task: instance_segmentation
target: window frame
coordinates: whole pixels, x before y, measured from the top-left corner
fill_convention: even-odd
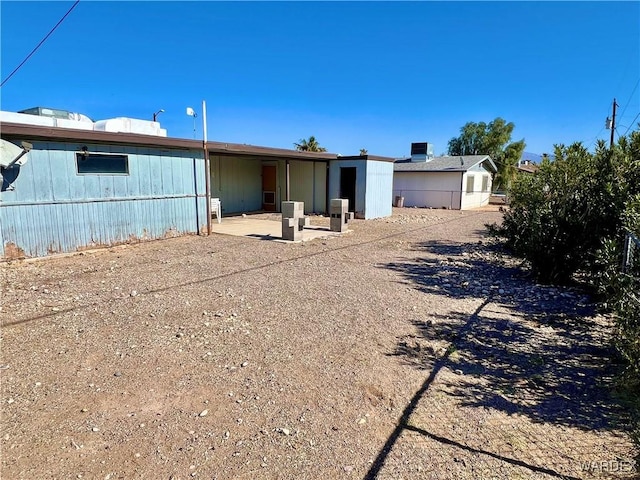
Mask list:
[[[129,161],[129,157],[127,154],[113,153],[102,153],[76,152],[76,175],[115,176],[130,176]],[[119,158],[124,161],[124,167],[123,171],[81,171],[81,162],[85,162],[91,158],[89,157],[98,157],[103,160],[108,158],[112,159]]]
[[[482,176],[482,180],[481,191],[484,192],[488,192],[489,190],[489,177],[488,175],[484,175]]]
[[[469,195],[474,193],[475,181],[475,176],[473,175],[467,175],[466,178],[465,194]],[[469,190],[469,185],[471,182],[471,190]]]

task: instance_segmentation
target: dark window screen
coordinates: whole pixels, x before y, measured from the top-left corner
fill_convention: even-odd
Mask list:
[[[125,155],[109,155],[76,153],[77,173],[80,174],[96,174],[119,175],[126,175],[129,173],[128,168],[128,157]]]

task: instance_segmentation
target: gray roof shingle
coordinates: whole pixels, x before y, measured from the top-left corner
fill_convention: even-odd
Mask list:
[[[449,156],[435,157],[431,160],[426,162],[412,162],[408,159],[397,160],[394,164],[394,171],[421,171],[425,172],[434,171],[457,171],[461,172],[466,171],[482,162],[486,161],[486,165],[489,170],[496,171],[496,166],[488,155],[468,155],[466,156]]]

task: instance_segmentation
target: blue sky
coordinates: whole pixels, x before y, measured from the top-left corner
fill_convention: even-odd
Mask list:
[[[551,152],[553,144],[582,141],[589,147],[596,138],[609,139],[609,131],[603,128],[614,96],[619,104],[618,133],[623,134],[640,111],[640,2],[151,2],[98,2],[82,0],[57,30],[0,91],[1,110],[15,111],[35,106],[45,106],[83,113],[96,120],[121,116],[150,119],[155,110],[166,110],[158,118],[171,137],[193,138],[193,120],[184,113],[189,105],[200,113],[203,98],[207,103],[209,140],[289,148],[301,138],[313,135],[330,151],[350,156],[365,147],[371,154],[398,157],[408,155],[411,142],[429,141],[437,154],[446,152],[448,142],[467,121],[490,121],[499,116],[516,124],[513,140],[525,139],[529,153]],[[5,78],[69,9],[74,2],[1,2],[1,77]],[[202,123],[197,119],[197,137],[202,139]]]

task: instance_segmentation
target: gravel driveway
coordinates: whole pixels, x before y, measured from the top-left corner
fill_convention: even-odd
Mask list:
[[[177,238],[51,259],[2,265],[1,399],[1,479],[81,478],[212,479],[480,479],[629,478],[636,472],[624,411],[607,393],[614,370],[608,345],[610,323],[594,313],[588,298],[576,291],[535,285],[515,261],[503,254],[485,237],[484,224],[501,220],[500,212],[396,209],[392,218],[350,223],[353,231],[338,238],[290,244],[221,235]],[[316,217],[312,223],[328,226],[328,219]]]

